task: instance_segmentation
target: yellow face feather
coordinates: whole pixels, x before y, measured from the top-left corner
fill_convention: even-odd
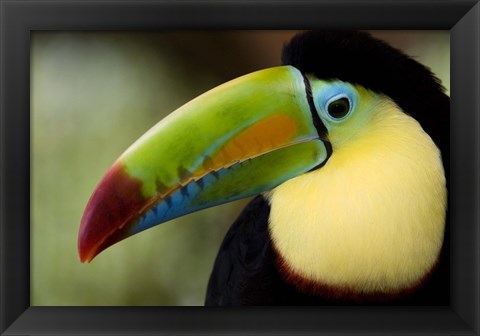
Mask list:
[[[331,122],[319,113],[328,130],[334,152],[324,167],[287,181],[270,192],[268,196],[271,206],[269,226],[274,246],[290,269],[303,278],[323,284],[368,293],[396,291],[414,286],[431,270],[438,258],[443,241],[447,199],[446,183],[440,152],[431,139],[423,130],[417,121],[406,114],[387,97],[377,95],[359,87],[354,87],[359,97],[354,110],[349,118],[341,122]]]

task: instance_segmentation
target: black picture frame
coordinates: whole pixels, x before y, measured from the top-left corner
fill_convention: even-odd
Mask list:
[[[124,335],[163,334],[282,334],[444,334],[480,335],[479,253],[480,225],[479,217],[480,63],[480,3],[471,0],[451,1],[440,0],[426,1],[264,1],[48,1],[0,0],[0,72],[1,76],[0,89],[1,104],[0,123],[0,333],[4,335],[109,334]],[[447,307],[261,307],[237,308],[149,307],[30,307],[30,300],[30,77],[30,32],[34,30],[150,30],[173,29],[279,29],[335,28],[376,29],[445,29],[451,31],[451,178],[450,186],[451,240],[451,305]]]

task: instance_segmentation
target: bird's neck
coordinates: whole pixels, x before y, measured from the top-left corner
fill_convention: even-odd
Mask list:
[[[437,261],[443,240],[447,201],[444,171],[439,151],[433,142],[416,121],[400,111],[395,109],[382,120],[383,125],[370,130],[368,135],[337,148],[325,166],[317,170],[288,181],[271,192],[269,196],[271,208],[269,227],[274,247],[282,260],[281,268],[306,281],[362,293],[386,293],[399,292],[416,286],[431,270]]]

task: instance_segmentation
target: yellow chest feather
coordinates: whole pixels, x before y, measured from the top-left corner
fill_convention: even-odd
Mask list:
[[[444,172],[440,153],[430,138],[415,120],[402,113],[394,114],[355,139],[334,149],[331,157],[325,167],[285,182],[269,194],[271,209],[269,227],[274,245],[290,269],[305,279],[352,290],[366,292],[385,292],[399,290],[416,285],[432,268],[437,260],[443,242],[447,197]]]

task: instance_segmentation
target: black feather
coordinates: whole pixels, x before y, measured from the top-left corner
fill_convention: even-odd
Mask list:
[[[337,79],[347,82],[361,85],[370,90],[387,95],[404,111],[416,119],[441,150],[447,167],[449,160],[449,121],[450,101],[438,79],[432,73],[428,68],[384,42],[374,38],[366,32],[352,31],[310,31],[295,36],[284,48],[282,54],[282,64],[287,65],[292,65],[304,73],[310,73],[321,79]]]
[[[280,276],[275,265],[275,258],[268,230],[268,220],[270,212],[270,207],[267,201],[261,196],[257,196],[244,210],[229,230],[219,250],[209,282],[207,292],[205,304],[209,306],[242,305],[305,305],[310,304],[314,305],[322,303],[318,298],[298,293],[296,289],[284,282]]]

